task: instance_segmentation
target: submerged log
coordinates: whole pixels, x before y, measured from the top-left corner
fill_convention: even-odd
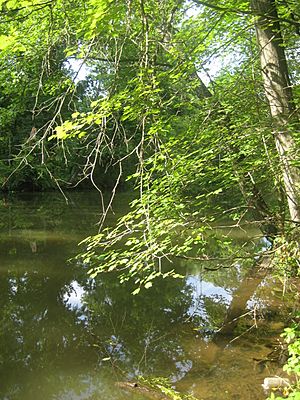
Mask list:
[[[142,395],[147,398],[151,400],[169,400],[172,398],[158,391],[159,389],[156,390],[155,388],[149,387],[144,384],[137,382],[122,381],[120,382],[116,382],[115,385],[120,388],[128,392],[132,393],[136,393]]]

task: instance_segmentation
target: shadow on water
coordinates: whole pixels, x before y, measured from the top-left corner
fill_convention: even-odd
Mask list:
[[[287,296],[283,302],[278,283],[265,276],[265,269],[258,263],[250,268],[246,265],[238,264],[231,268],[205,273],[202,266],[191,263],[177,263],[178,270],[187,272],[184,280],[158,280],[155,285],[138,296],[132,296],[130,284],[120,285],[113,275],[103,274],[96,280],[89,280],[85,268],[78,264],[65,262],[78,251],[77,243],[86,236],[96,232],[100,211],[98,195],[87,193],[74,193],[68,206],[58,195],[27,196],[4,202],[1,208],[0,243],[1,256],[0,277],[0,400],[59,399],[63,400],[104,399],[124,399],[127,395],[114,385],[116,381],[133,379],[138,375],[168,377],[180,391],[193,394],[200,399],[261,399],[265,397],[260,386],[264,378],[276,365],[263,370],[257,367],[255,359],[263,359],[270,351],[270,343],[275,340],[283,327],[282,323],[293,305]],[[129,198],[120,196],[115,207],[115,215],[110,215],[110,222],[126,211]],[[144,397],[130,395],[131,399]]]

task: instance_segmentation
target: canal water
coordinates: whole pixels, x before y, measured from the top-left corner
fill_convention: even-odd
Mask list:
[[[186,278],[157,280],[154,286],[137,296],[131,295],[131,283],[121,284],[112,274],[103,274],[93,280],[88,277],[86,267],[77,261],[70,261],[79,251],[78,243],[87,236],[97,233],[101,210],[99,194],[80,192],[69,195],[68,205],[60,194],[26,194],[1,199],[0,208],[0,400],[98,400],[145,399],[141,394],[125,393],[115,382],[135,380],[139,376],[168,378],[177,391],[207,400],[262,399],[267,398],[261,387],[264,377],[280,373],[277,361],[269,361],[280,347],[278,337],[290,312],[297,308],[292,295],[283,296],[281,283],[265,274],[265,260],[250,268],[250,263],[241,261],[227,268],[210,271],[201,263],[177,261],[175,266]],[[128,195],[118,195],[107,221],[111,224],[128,209]]]

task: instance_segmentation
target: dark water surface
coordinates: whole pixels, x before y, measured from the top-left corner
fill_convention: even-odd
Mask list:
[[[278,372],[276,363],[263,363],[258,360],[268,358],[284,325],[284,321],[289,311],[296,306],[288,296],[283,299],[281,285],[261,272],[248,270],[240,263],[229,269],[205,273],[201,265],[193,263],[177,263],[178,270],[187,277],[183,280],[162,280],[138,296],[130,296],[130,287],[119,284],[115,277],[105,273],[95,281],[88,278],[86,269],[78,263],[65,261],[78,253],[77,243],[87,236],[97,232],[97,223],[101,211],[98,194],[89,193],[72,193],[68,206],[59,194],[24,195],[4,200],[0,205],[0,400],[58,400],[143,399],[142,395],[128,395],[114,382],[133,379],[138,375],[168,377],[179,392],[192,394],[200,400],[265,399],[261,386],[264,377]],[[110,224],[127,209],[128,196],[120,194],[114,207],[115,213],[108,218]],[[220,334],[217,329],[233,318],[237,318],[238,324],[234,327],[227,323]]]

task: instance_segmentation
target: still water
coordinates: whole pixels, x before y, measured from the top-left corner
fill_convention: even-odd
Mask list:
[[[29,194],[1,200],[0,209],[0,400],[56,400],[145,399],[140,394],[126,394],[115,382],[133,380],[137,375],[167,377],[178,391],[206,400],[262,399],[266,397],[261,388],[264,377],[278,373],[278,364],[259,362],[269,356],[276,343],[288,314],[296,306],[288,295],[283,299],[281,284],[266,277],[264,271],[252,271],[240,262],[230,268],[206,272],[201,264],[177,262],[176,268],[187,277],[180,280],[161,280],[138,296],[132,296],[130,284],[121,286],[113,275],[105,274],[94,280],[89,279],[85,268],[78,262],[67,261],[79,251],[78,243],[87,236],[97,232],[97,224],[101,210],[98,194],[92,193],[71,193],[68,205],[60,195],[47,193],[35,195]],[[128,196],[120,194],[108,219],[110,224],[127,209]],[[221,333],[216,333],[221,326],[225,327]],[[236,318],[236,324],[227,323]]]

